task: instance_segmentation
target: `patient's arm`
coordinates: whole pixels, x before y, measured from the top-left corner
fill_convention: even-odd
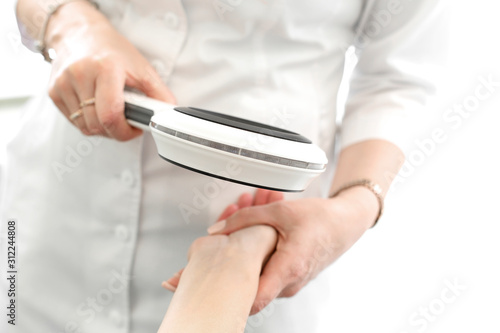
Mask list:
[[[232,333],[244,331],[246,321],[257,292],[260,273],[264,262],[273,251],[276,245],[277,237],[276,231],[268,226],[253,226],[228,235],[207,236],[198,239],[192,244],[188,255],[189,261],[183,272],[171,303],[158,332],[163,333],[191,333],[212,333]]]

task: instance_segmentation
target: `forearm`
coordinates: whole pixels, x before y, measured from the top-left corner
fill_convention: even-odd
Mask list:
[[[257,292],[260,271],[260,267],[246,267],[244,261],[228,261],[209,268],[206,262],[194,261],[189,263],[182,274],[182,278],[175,293],[163,322],[158,333],[190,333],[207,332],[227,333],[243,332],[246,321]]]
[[[332,184],[330,193],[333,193],[344,185],[352,181],[362,179],[368,179],[377,184],[381,187],[382,191],[381,195],[385,196],[391,184],[392,180],[401,167],[404,161],[404,154],[396,145],[384,140],[367,140],[349,146],[343,149],[340,154],[336,171]],[[373,223],[378,213],[379,205],[376,197],[369,189],[359,186],[342,192],[338,195],[354,200],[359,206],[359,213],[364,215],[358,220],[366,222],[365,227],[369,228]]]

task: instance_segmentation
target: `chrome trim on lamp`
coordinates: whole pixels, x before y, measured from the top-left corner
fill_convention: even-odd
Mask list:
[[[245,157],[290,167],[313,170],[325,170],[325,164],[311,163],[306,162],[263,153],[216,142],[171,129],[151,121],[149,126],[166,134],[191,142],[218,150]]]

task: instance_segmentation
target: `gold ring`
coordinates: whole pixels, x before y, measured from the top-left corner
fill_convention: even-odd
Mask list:
[[[95,97],[93,97],[83,101],[79,104],[80,108],[83,108],[87,106],[94,105],[95,103]]]
[[[80,109],[70,115],[69,118],[72,122],[73,121],[78,118],[82,116],[83,115],[83,111]]]

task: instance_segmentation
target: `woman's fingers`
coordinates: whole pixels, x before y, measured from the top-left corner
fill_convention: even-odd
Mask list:
[[[114,68],[109,64],[110,67],[103,66],[102,70],[96,80],[95,106],[98,119],[100,124],[109,136],[120,141],[128,140],[140,135],[142,131],[129,125],[126,120],[124,113],[124,98],[123,93],[125,78],[125,73],[118,67]]]
[[[181,276],[184,270],[184,268],[183,268],[176,273],[171,278],[167,280],[162,282],[162,287],[173,292],[175,292],[177,288],[180,281]]]
[[[98,135],[109,136],[105,130],[101,125],[98,119],[96,110],[95,101],[95,97],[87,97],[85,98],[81,98],[82,103],[94,100],[94,103],[87,105],[82,105],[81,109],[84,115],[85,122],[89,132],[92,135]],[[88,94],[84,95],[81,96],[89,96]]]
[[[146,62],[141,64],[135,68],[135,75],[127,75],[125,83],[128,87],[134,88],[138,90],[143,92],[146,96],[172,104],[176,104],[176,100],[173,94],[167,86],[163,82],[158,74],[149,63]]]
[[[77,94],[80,102],[79,107],[83,114],[83,118],[85,121],[87,129],[91,135],[102,135],[107,136],[107,133],[101,125],[97,116],[96,107],[95,90],[95,82],[98,72],[91,66],[85,66],[81,63],[77,63],[71,67],[68,71],[70,75],[70,81],[73,88]]]
[[[83,133],[87,135],[90,133],[87,128],[85,120],[83,111],[79,106],[80,103],[79,98],[68,79],[67,80],[65,76],[57,81],[53,89],[57,97],[53,98],[53,100],[62,112],[68,119],[72,123]]]
[[[253,198],[251,194],[249,193],[243,193],[238,199],[237,203],[235,204],[231,204],[225,208],[222,214],[218,217],[217,221],[225,220],[225,219],[229,217],[237,211],[242,208],[248,207],[252,205]]]
[[[252,194],[248,193],[244,193],[242,194],[241,194],[238,200],[237,204],[240,209],[252,206],[253,199]]]
[[[257,190],[254,197],[253,204],[254,206],[267,204],[284,199],[284,196],[282,192],[273,191],[264,189],[257,189]]]
[[[89,89],[84,89],[85,93],[80,93],[80,109],[83,113],[83,118],[86,124],[86,126],[90,135],[97,135],[108,136],[107,132],[104,129],[101,125],[97,116],[96,107],[96,102],[93,90]]]
[[[268,198],[271,191],[259,188],[258,190],[257,188],[254,198],[253,205],[260,205],[268,203]]]
[[[272,203],[283,199],[284,197],[283,193],[279,192],[261,189],[257,189],[254,197],[249,193],[243,193],[238,199],[237,204],[231,204],[225,208],[222,214],[218,217],[217,222],[227,219],[240,209],[257,205],[262,205]]]
[[[287,258],[279,252],[275,252],[269,259],[263,269],[259,282],[258,290],[256,298],[252,307],[250,315],[253,315],[259,312],[278,296],[281,291],[285,286],[284,282],[280,273],[280,270],[287,270]]]
[[[177,288],[172,285],[167,281],[163,281],[161,285],[164,288],[172,292],[175,292]]]
[[[238,205],[234,204],[230,204],[232,205],[227,206],[223,212],[218,218],[217,221],[225,220],[227,218],[233,214],[239,209]]]
[[[284,195],[283,192],[271,191],[267,199],[267,203],[271,203],[282,200],[284,199]]]
[[[69,120],[70,112],[67,108],[59,93],[56,91],[55,87],[52,87],[49,91],[49,96],[53,102],[56,106],[67,119],[71,122],[71,120]]]

